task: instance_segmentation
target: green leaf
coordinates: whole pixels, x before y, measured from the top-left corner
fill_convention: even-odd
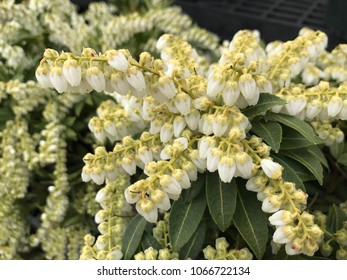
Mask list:
[[[284,125],[283,129],[283,133],[281,145],[281,150],[290,149],[295,149],[310,146],[312,145],[312,142],[306,138],[300,133],[298,131]]]
[[[144,232],[141,242],[141,246],[143,251],[150,247],[151,247],[157,250],[158,252],[161,248],[161,247],[157,240],[149,233],[148,232]]]
[[[334,142],[333,144],[329,146],[329,149],[332,156],[336,159],[337,159],[343,154],[344,146],[344,141],[343,141],[340,143]],[[347,160],[346,158],[346,162],[347,164]]]
[[[283,154],[299,162],[303,165],[313,174],[320,184],[321,186],[323,183],[323,168],[320,161],[315,157],[311,156],[313,155],[306,149],[303,148],[295,150],[290,150],[282,151],[282,155]]]
[[[254,121],[256,122],[252,122],[252,130],[256,135],[265,140],[266,143],[277,153],[279,150],[282,139],[282,129],[281,125],[276,122],[266,122]]]
[[[143,235],[147,222],[139,213],[138,215],[133,218],[130,222],[126,230],[123,238],[122,247],[122,251],[124,256],[123,258],[127,260],[131,259],[138,248],[140,244]]]
[[[198,173],[198,177],[197,180],[191,183],[191,187],[182,191],[181,196],[184,202],[189,202],[193,200],[200,192],[205,183],[206,177],[206,175],[201,173]]]
[[[324,154],[321,149],[317,146],[312,145],[307,148],[308,152],[310,153],[320,161],[322,165],[328,169],[329,171],[329,165]]]
[[[327,217],[327,229],[331,232],[335,232],[339,230],[343,227],[343,222],[346,221],[347,221],[347,214],[340,208],[334,204],[330,207]]]
[[[170,212],[169,223],[169,229],[170,239],[174,250],[178,251],[186,244],[193,234],[198,226],[203,216],[206,206],[205,192],[202,192],[190,202],[184,202],[182,198],[179,199],[173,203],[172,208]]]
[[[206,174],[206,196],[208,208],[211,215],[213,219],[223,233],[230,225],[236,208],[237,186],[235,180],[233,180],[229,183],[225,183],[221,181],[217,171],[212,173],[208,172]]]
[[[268,93],[261,93],[259,99],[258,103],[254,106],[248,107],[246,109],[242,110],[242,113],[246,115],[248,118],[252,118],[256,116],[263,115],[270,109],[274,106],[279,105],[283,105],[287,102],[286,101],[274,95],[272,95]]]
[[[192,259],[196,259],[196,258],[202,250],[202,247],[205,239],[207,224],[206,226],[206,222],[202,221],[198,227],[197,229],[189,240],[181,249],[179,253],[180,260],[184,260],[189,258]]]
[[[74,107],[74,111],[76,116],[80,116],[81,113],[85,105],[85,101],[83,99],[82,101],[77,103]]]
[[[268,120],[272,121],[276,121],[281,123],[297,131],[301,134],[308,140],[312,142],[312,144],[321,144],[322,140],[315,134],[312,127],[306,122],[296,117],[291,116],[282,114],[269,113],[267,117]]]
[[[345,166],[347,166],[347,153],[343,153],[338,159],[337,162]]]
[[[275,161],[282,165],[284,167],[283,174],[283,179],[286,181],[295,183],[296,187],[297,188],[302,190],[305,191],[305,187],[303,182],[296,172],[287,162],[287,161],[280,157],[274,156],[276,155],[271,155]]]
[[[248,192],[244,187],[239,187],[238,190],[236,210],[233,219],[234,224],[244,240],[245,240],[252,250],[258,259],[261,259],[265,251],[268,238],[267,216],[261,209],[261,202],[257,200],[255,193]]]

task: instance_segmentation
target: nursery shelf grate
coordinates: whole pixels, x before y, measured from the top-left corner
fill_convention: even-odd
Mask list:
[[[258,29],[261,33],[262,37],[265,41],[282,40],[288,40],[297,36],[299,29],[305,26],[310,28],[322,30],[328,34],[330,41],[329,45],[334,46],[337,39],[326,24],[326,13],[328,0],[263,0],[259,1],[245,0],[217,0],[213,1],[195,0],[178,0],[174,3],[178,5],[187,13],[201,26],[211,31],[216,33],[223,39],[230,39],[234,33],[241,29]]]

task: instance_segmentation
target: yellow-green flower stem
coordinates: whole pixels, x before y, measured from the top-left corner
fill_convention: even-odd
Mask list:
[[[260,158],[258,154],[251,148],[247,141],[248,140],[242,139],[240,141],[246,149],[248,151],[249,151],[253,158],[257,161],[257,165],[259,166],[261,162],[262,158]]]
[[[287,51],[281,58],[279,62],[278,61],[270,74],[268,78],[268,80],[272,80],[274,76],[276,73],[276,72],[280,66],[284,66],[282,64],[290,53],[291,53],[292,47],[292,45],[290,45]]]
[[[91,67],[93,61],[97,61],[105,63],[107,63],[107,61],[106,57],[101,56],[97,57],[85,57],[77,56],[70,54],[69,57],[62,56],[54,57],[44,57],[40,62],[40,66],[43,66],[42,65],[45,61],[50,60],[54,61],[54,66],[59,61],[64,61],[68,59],[68,58],[72,58],[77,60],[81,62],[89,61]],[[133,59],[129,61],[130,65],[135,66],[149,72],[158,76],[163,76],[164,74],[160,71],[157,70],[150,67],[148,67],[137,62],[137,61]],[[172,78],[172,79],[176,87],[181,90],[188,94],[188,95],[192,97],[195,96],[178,81],[173,77]]]

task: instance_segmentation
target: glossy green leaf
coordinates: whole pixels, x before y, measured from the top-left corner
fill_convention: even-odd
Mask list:
[[[202,250],[203,244],[205,239],[207,224],[206,226],[206,222],[202,221],[193,235],[188,241],[182,248],[179,253],[180,260],[184,260],[189,258],[192,259],[196,259],[196,258]]]
[[[206,175],[201,173],[198,173],[198,177],[197,180],[191,183],[191,187],[182,191],[181,196],[184,202],[189,202],[193,200],[201,191],[205,183],[206,177]]]
[[[286,181],[295,183],[296,187],[296,188],[301,189],[304,191],[305,191],[305,187],[303,182],[297,173],[291,166],[288,162],[288,161],[280,157],[274,156],[276,155],[271,155],[275,161],[282,165],[284,167],[283,174],[283,179]]]
[[[182,198],[179,199],[173,203],[170,213],[169,222],[169,231],[171,243],[175,251],[179,251],[188,241],[191,237],[197,228],[203,216],[206,206],[206,201],[205,194],[206,193],[202,192],[191,201],[189,202],[184,202]]]
[[[323,182],[323,168],[321,163],[318,158],[314,157],[307,149],[301,148],[303,149],[291,150],[286,150],[281,153],[299,162],[307,168],[315,177],[322,186]]]
[[[294,149],[311,146],[312,142],[306,138],[300,133],[298,131],[284,125],[283,129],[283,133],[281,145],[281,150],[288,149]]]
[[[345,166],[347,166],[347,153],[343,153],[338,159],[337,162]]]
[[[320,161],[322,165],[328,169],[329,171],[329,166],[325,156],[321,149],[317,146],[314,145],[307,147],[308,152],[310,153]]]
[[[259,99],[258,103],[254,106],[247,107],[246,109],[242,110],[242,113],[246,115],[248,118],[252,118],[256,116],[263,115],[270,109],[274,106],[278,105],[282,105],[286,103],[286,101],[274,95],[272,95],[268,93],[261,93]]]
[[[317,136],[313,130],[313,128],[306,122],[296,117],[291,116],[283,114],[268,113],[267,118],[268,120],[273,121],[279,122],[297,131],[301,134],[308,140],[312,142],[312,144],[318,144],[322,143],[322,140]]]
[[[281,125],[276,122],[268,122],[254,121],[256,122],[252,122],[252,130],[257,136],[261,138],[277,153],[279,150],[281,144],[282,138],[282,129]]]
[[[327,229],[331,232],[335,232],[339,230],[343,227],[343,222],[346,221],[347,221],[347,214],[340,208],[334,204],[330,208],[327,217]]]
[[[130,222],[125,232],[123,239],[122,246],[123,258],[128,260],[131,259],[138,248],[140,244],[143,235],[147,222],[142,216],[138,214],[138,215],[133,218]]]
[[[212,173],[208,172],[206,174],[206,196],[208,208],[211,215],[213,219],[223,233],[230,225],[236,208],[237,186],[234,178],[230,183],[225,183],[221,181],[217,171]]]
[[[257,259],[261,259],[265,251],[268,238],[267,216],[261,209],[261,202],[257,200],[256,195],[253,193],[246,190],[244,186],[238,188],[237,202],[236,209],[233,219],[234,224],[244,240],[245,240],[254,253]]]
[[[344,148],[344,142],[338,143],[334,142],[333,144],[329,146],[329,149],[332,156],[336,159],[337,159],[343,154]],[[347,163],[347,155],[346,157],[346,165]]]
[[[151,247],[157,250],[158,252],[161,248],[161,247],[157,240],[149,233],[148,232],[144,232],[141,242],[141,246],[143,251],[150,247]]]

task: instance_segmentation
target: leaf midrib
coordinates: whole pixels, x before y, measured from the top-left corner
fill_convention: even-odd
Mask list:
[[[239,197],[239,201],[241,202],[242,207],[244,211],[244,213],[246,213],[246,215],[245,215],[247,220],[250,225],[251,230],[254,237],[255,237],[254,239],[256,242],[259,252],[260,252],[260,246],[252,225],[252,224],[247,214],[247,212],[243,202],[242,199],[241,195],[239,194],[238,197]],[[245,238],[244,235],[243,238]],[[256,252],[255,254],[257,255]],[[239,193],[239,189],[238,192]]]

